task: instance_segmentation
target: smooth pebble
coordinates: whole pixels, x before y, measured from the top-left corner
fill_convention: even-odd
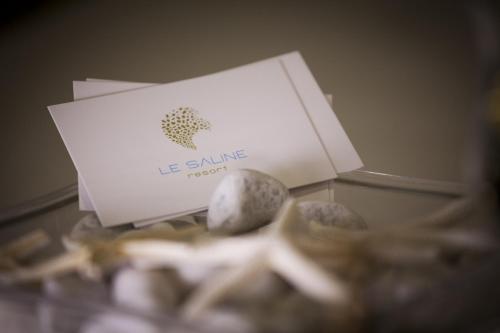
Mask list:
[[[173,309],[178,300],[179,296],[177,290],[176,282],[173,277],[162,271],[156,270],[140,270],[132,268],[123,268],[113,276],[112,289],[112,299],[117,305],[137,310],[146,313],[158,313],[167,310]]]
[[[177,272],[180,278],[186,285],[190,286],[194,286],[206,280],[211,276],[218,271],[216,268],[201,265],[185,264],[177,266]]]
[[[329,327],[325,323],[324,309],[321,304],[317,303],[298,293],[293,292],[288,295],[281,298],[275,301],[275,305],[271,307],[254,309],[253,314],[254,321],[258,326],[260,331],[266,332],[281,333],[319,332],[328,331],[327,329],[323,330],[321,328]]]
[[[68,274],[61,277],[44,279],[42,287],[44,294],[51,299],[60,299],[68,301],[79,300],[83,300],[86,302],[97,304],[105,304],[109,302],[108,291],[104,283],[82,279],[77,274]],[[46,332],[72,332],[77,330],[83,320],[82,316],[75,313],[75,309],[68,309],[55,302],[49,301],[39,302],[37,309],[38,319],[41,331]]]
[[[105,313],[107,314],[102,314],[92,317],[82,325],[80,332],[85,333],[140,333],[159,333],[164,332],[164,330],[145,319],[127,314],[113,313]]]
[[[254,333],[258,332],[256,325],[246,316],[239,311],[221,308],[217,308],[209,311],[202,317],[194,323],[198,325],[208,332],[229,332],[250,333]]]
[[[260,304],[268,302],[271,302],[284,296],[290,289],[289,285],[283,280],[271,271],[266,271],[254,277],[250,283],[245,284],[233,292],[233,294],[229,296],[229,299],[242,303],[254,302]]]
[[[271,221],[289,194],[288,189],[278,180],[268,175],[258,171],[245,169],[241,169],[230,173],[224,177],[215,190],[210,201],[208,212],[208,219],[207,223],[209,231],[217,231],[225,233],[238,233],[247,231],[261,226]]]
[[[130,226],[108,228],[104,228],[101,224],[98,218],[95,214],[89,214],[79,220],[73,227],[69,235],[69,239],[74,241],[78,241],[93,240],[91,241],[100,240],[111,239],[115,237],[124,231],[130,229]]]

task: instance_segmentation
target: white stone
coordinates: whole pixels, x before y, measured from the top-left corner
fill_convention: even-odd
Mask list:
[[[290,286],[286,282],[271,271],[265,271],[253,278],[251,282],[244,285],[236,290],[230,295],[229,299],[238,301],[241,303],[247,303],[252,302],[259,303],[273,301],[282,297],[290,290]]]
[[[266,308],[259,309],[259,314],[256,316],[260,330],[265,332],[282,333],[317,332],[335,332],[335,330],[327,329],[328,325],[324,322],[325,316],[324,312],[329,311],[323,304],[315,302],[304,296],[295,292],[293,292],[288,295],[277,300],[274,306],[268,309]]]
[[[54,278],[48,278],[43,281],[43,290],[46,295],[53,297],[79,298],[84,297],[86,300],[98,302],[105,302],[108,298],[107,288],[106,290],[106,284],[95,281],[82,279],[82,278],[75,274],[69,274]]]
[[[152,323],[140,317],[117,313],[107,313],[91,317],[82,327],[80,332],[85,333],[140,333],[160,333],[164,331]]]
[[[229,309],[213,309],[197,321],[195,323],[208,332],[227,332],[250,333],[254,333],[258,332],[256,325],[250,321],[250,319],[245,316],[240,312]]]
[[[0,297],[0,316],[1,332],[41,332],[40,324],[36,317],[33,316],[32,303],[28,303],[30,301],[22,297],[14,298],[15,292],[13,295],[9,295],[10,291],[5,290],[1,292],[6,294]]]
[[[341,204],[332,202],[320,201],[303,201],[298,204],[298,207],[305,222],[315,221],[321,225],[326,226],[336,227],[354,230],[357,229],[365,229],[368,227],[362,217],[350,209]]]
[[[215,273],[218,271],[215,268],[203,265],[198,265],[187,264],[183,265],[179,265],[177,268],[177,272],[180,278],[185,284],[190,286],[194,286],[206,280]]]
[[[69,239],[73,241],[98,240],[110,239],[114,238],[122,232],[129,229],[128,227],[124,227],[104,228],[101,224],[97,216],[93,213],[87,215],[79,220],[73,227],[69,235]]]
[[[243,169],[232,172],[223,178],[212,195],[208,211],[208,220],[207,224],[210,231],[217,231],[229,233],[235,233],[247,231],[261,226],[271,221],[289,194],[288,189],[278,180],[268,175],[254,170]]]
[[[77,300],[81,299],[91,303],[100,304],[108,302],[108,292],[105,284],[94,281],[85,280],[74,274],[69,274],[54,278],[48,278],[43,281],[42,288],[45,295],[55,299]],[[69,311],[57,304],[50,301],[38,303],[37,312],[41,332],[54,332],[58,331],[67,332],[77,331],[84,318]],[[93,313],[90,309],[89,314]]]
[[[149,270],[141,270],[130,268],[124,268],[114,275],[112,286],[112,298],[116,305],[134,309],[146,313],[158,313],[163,311],[172,309],[177,302],[178,294],[177,289],[172,280],[165,272]]]

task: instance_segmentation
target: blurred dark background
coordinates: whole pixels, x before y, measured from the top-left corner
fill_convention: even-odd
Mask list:
[[[471,17],[477,7],[484,7],[496,20],[498,7],[492,2],[428,1],[103,1],[13,1],[1,12],[0,41],[2,72],[0,80],[0,123],[1,139],[0,208],[7,207],[55,190],[76,181],[75,170],[47,110],[47,105],[72,101],[72,80],[95,78],[151,82],[169,82],[210,73],[295,50],[300,50],[324,92],[333,94],[336,113],[369,170],[432,179],[458,182],[463,180],[465,151],[473,111],[477,108],[481,77],[476,34]],[[401,215],[419,213],[420,206],[400,206]],[[347,201],[355,201],[349,190],[340,188],[337,193]],[[364,210],[372,213],[378,205],[376,196]],[[436,206],[442,202],[422,199],[421,206]]]

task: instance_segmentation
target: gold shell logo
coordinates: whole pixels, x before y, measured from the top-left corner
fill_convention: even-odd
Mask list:
[[[192,141],[194,135],[201,130],[209,130],[211,127],[210,123],[198,116],[198,112],[192,108],[188,107],[180,107],[167,114],[163,120],[161,126],[165,135],[172,141],[186,148],[197,150],[197,146]]]

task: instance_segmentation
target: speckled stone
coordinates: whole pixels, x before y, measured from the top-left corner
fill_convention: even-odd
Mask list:
[[[215,190],[212,197],[209,205],[207,226],[210,231],[217,231],[227,233],[238,233],[250,230],[261,226],[271,221],[289,194],[288,189],[278,180],[266,174],[253,170],[243,169],[232,172],[224,177]]]
[[[362,217],[350,209],[341,204],[332,202],[322,201],[303,201],[298,204],[298,207],[303,219],[307,222],[311,221],[315,221],[321,225],[354,230],[359,229],[365,229],[368,227]]]

